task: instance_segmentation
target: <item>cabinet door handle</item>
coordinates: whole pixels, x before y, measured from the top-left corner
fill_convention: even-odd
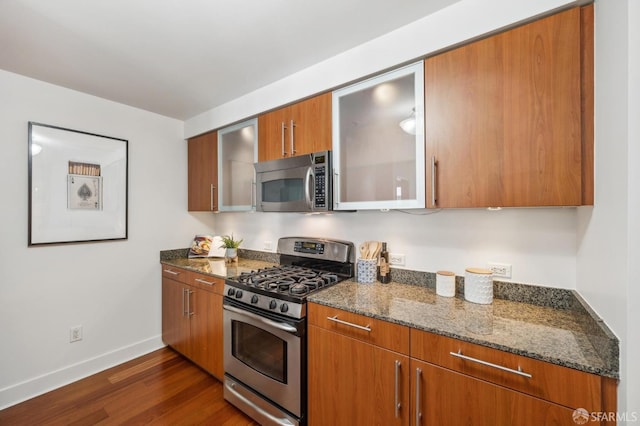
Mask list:
[[[436,171],[437,166],[436,157],[432,155],[431,162],[431,203],[433,207],[435,207],[437,202],[436,188],[437,188],[436,182],[437,174],[437,169]]]
[[[215,284],[215,282],[212,282],[208,281],[198,278],[196,278],[195,281],[203,284],[211,286]]]
[[[285,150],[285,136],[286,126],[285,122],[281,122],[281,143],[282,157],[285,157],[287,153]]]
[[[450,352],[450,355],[469,361],[477,363],[511,373],[529,378],[532,378],[532,375],[528,373],[522,371],[520,366],[517,370],[503,366],[495,364],[482,360],[464,355],[462,353],[460,349],[458,352]]]
[[[291,152],[291,156],[292,156],[296,153],[295,149],[294,138],[294,130],[295,124],[294,120],[290,120],[290,136]]]
[[[214,211],[216,206],[215,207],[214,197],[215,197],[214,193],[216,188],[212,183],[210,186],[210,210],[213,211]]]
[[[395,417],[398,419],[401,406],[401,404],[399,401],[399,375],[401,364],[400,360],[395,360],[395,389],[394,396],[395,394],[394,403]]]
[[[168,269],[164,269],[163,272],[176,276],[177,276],[181,273]]]
[[[339,182],[339,173],[335,171],[335,168],[333,171],[333,200],[334,208],[337,209],[340,200],[340,196],[339,189],[340,191]]]
[[[415,403],[416,407],[415,416],[415,424],[416,426],[420,425],[420,421],[422,416],[421,409],[421,381],[420,383],[421,378],[421,374],[422,370],[420,368],[416,368],[416,398]]]
[[[338,319],[336,314],[336,316],[332,317],[327,317],[328,320],[336,322],[340,324],[346,325],[352,327],[363,330],[369,332],[373,331],[368,323],[367,326],[363,326],[345,321]]]
[[[182,315],[184,318],[187,314],[186,302],[185,293],[187,290],[188,289],[184,288],[182,290]]]
[[[191,311],[191,301],[190,303],[191,296],[194,292],[188,289],[186,289],[187,297],[187,316],[189,317],[193,315],[195,313]]]
[[[256,194],[256,183],[257,182],[253,181],[251,183],[251,192],[250,197],[251,207],[252,209],[257,207]]]

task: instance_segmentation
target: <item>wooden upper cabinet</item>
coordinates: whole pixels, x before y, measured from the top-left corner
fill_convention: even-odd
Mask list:
[[[211,132],[189,139],[188,142],[188,211],[218,211],[217,190],[218,185],[217,170],[217,132]]]
[[[592,203],[592,166],[593,134],[589,130],[589,117],[593,123],[593,76],[586,71],[593,68],[593,42],[591,5],[585,10],[574,8],[432,57],[425,60],[425,128],[427,171],[427,207],[558,206],[572,206]]]
[[[306,154],[319,151],[331,149],[331,93],[326,93],[271,112],[260,115],[258,119],[259,136],[258,160],[263,161]]]
[[[332,94],[329,92],[292,105],[291,106],[291,114],[295,123],[294,132],[294,146],[295,150],[294,155],[299,155],[332,149],[332,130],[331,126],[332,108]]]

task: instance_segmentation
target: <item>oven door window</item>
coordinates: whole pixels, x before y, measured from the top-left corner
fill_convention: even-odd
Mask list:
[[[232,321],[232,356],[253,369],[281,383],[287,384],[287,342],[276,336],[262,329],[246,323],[237,321]]]

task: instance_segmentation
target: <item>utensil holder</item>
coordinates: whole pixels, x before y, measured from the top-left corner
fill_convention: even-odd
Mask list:
[[[357,281],[360,283],[373,283],[376,281],[377,267],[377,259],[363,259],[361,258],[357,260]]]

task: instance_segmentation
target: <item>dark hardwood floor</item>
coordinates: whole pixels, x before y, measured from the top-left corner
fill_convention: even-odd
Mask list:
[[[0,411],[0,425],[14,426],[19,425],[163,425],[221,425],[230,426],[259,425],[223,399],[223,388],[220,382],[169,348],[164,348],[16,405]]]

